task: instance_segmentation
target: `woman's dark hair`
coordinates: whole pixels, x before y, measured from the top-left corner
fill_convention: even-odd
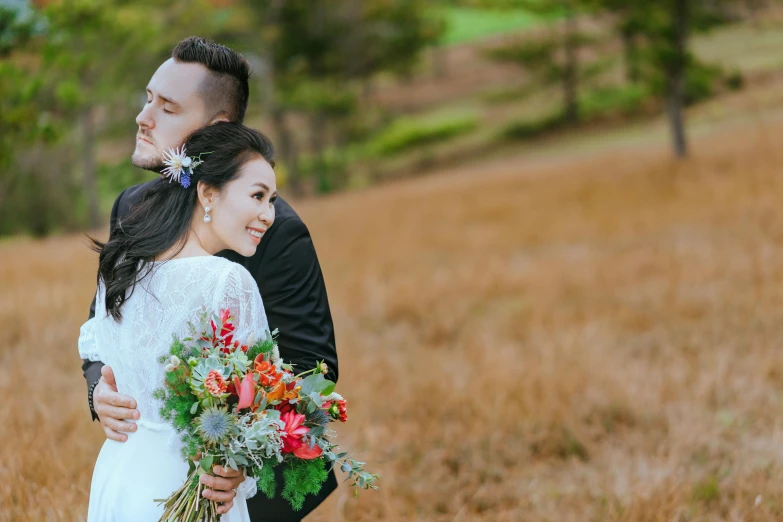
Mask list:
[[[107,312],[118,322],[122,320],[121,307],[135,288],[136,283],[149,273],[153,266],[150,262],[165,252],[176,246],[175,255],[180,252],[186,242],[197,203],[197,186],[199,181],[218,190],[237,177],[240,169],[248,161],[260,155],[274,167],[274,149],[269,139],[260,132],[235,123],[219,122],[194,132],[185,142],[186,154],[191,157],[200,157],[204,162],[192,170],[191,183],[187,189],[177,182],[170,182],[166,179],[159,180],[145,194],[141,203],[133,207],[129,215],[118,221],[107,243],[102,243],[93,239],[93,247],[99,254],[99,281],[103,281],[106,291],[105,299]]]

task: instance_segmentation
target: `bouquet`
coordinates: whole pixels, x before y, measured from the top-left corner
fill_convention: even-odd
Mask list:
[[[275,466],[283,466],[283,485],[281,494],[295,510],[301,509],[306,495],[317,493],[331,468],[336,464],[353,479],[351,486],[377,490],[375,483],[379,476],[365,472],[363,463],[350,458],[329,440],[328,423],[336,421],[347,422],[346,400],[334,391],[335,384],[326,378],[328,367],[322,362],[311,370],[295,375],[292,366],[280,359],[276,340],[277,331],[267,334],[264,340],[248,339],[244,345],[234,338],[234,320],[229,309],[211,315],[204,309],[197,324],[190,323],[190,336],[184,339],[174,339],[169,355],[160,357],[159,363],[165,365],[165,386],[154,393],[162,402],[161,415],[179,433],[182,443],[182,456],[189,464],[189,475],[182,487],[164,501],[164,513],[160,521],[219,521],[216,502],[201,497],[200,474],[211,473],[215,464],[234,469],[244,468],[246,476],[255,478],[257,489],[272,499],[277,493],[274,471]]]

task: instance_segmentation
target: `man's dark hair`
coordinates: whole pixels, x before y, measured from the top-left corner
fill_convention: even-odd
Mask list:
[[[248,61],[240,54],[227,47],[203,38],[192,36],[180,41],[172,52],[172,58],[178,62],[189,63],[200,63],[211,72],[198,88],[208,108],[215,108],[215,114],[223,112],[231,122],[243,123],[249,98],[249,85],[250,67]]]

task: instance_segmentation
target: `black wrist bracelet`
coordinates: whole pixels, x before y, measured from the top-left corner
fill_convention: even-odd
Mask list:
[[[89,387],[88,394],[88,400],[90,411],[95,414],[94,406],[93,401],[93,393],[95,388],[100,381],[100,379],[96,381]]]

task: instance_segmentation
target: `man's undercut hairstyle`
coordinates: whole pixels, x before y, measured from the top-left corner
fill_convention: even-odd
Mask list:
[[[242,123],[246,112],[249,96],[249,85],[250,67],[248,61],[240,54],[225,46],[216,43],[210,40],[193,36],[183,40],[172,50],[172,57],[175,61],[185,63],[198,63],[204,65],[210,72],[198,88],[208,110],[213,110],[215,115],[224,113],[231,122]]]

